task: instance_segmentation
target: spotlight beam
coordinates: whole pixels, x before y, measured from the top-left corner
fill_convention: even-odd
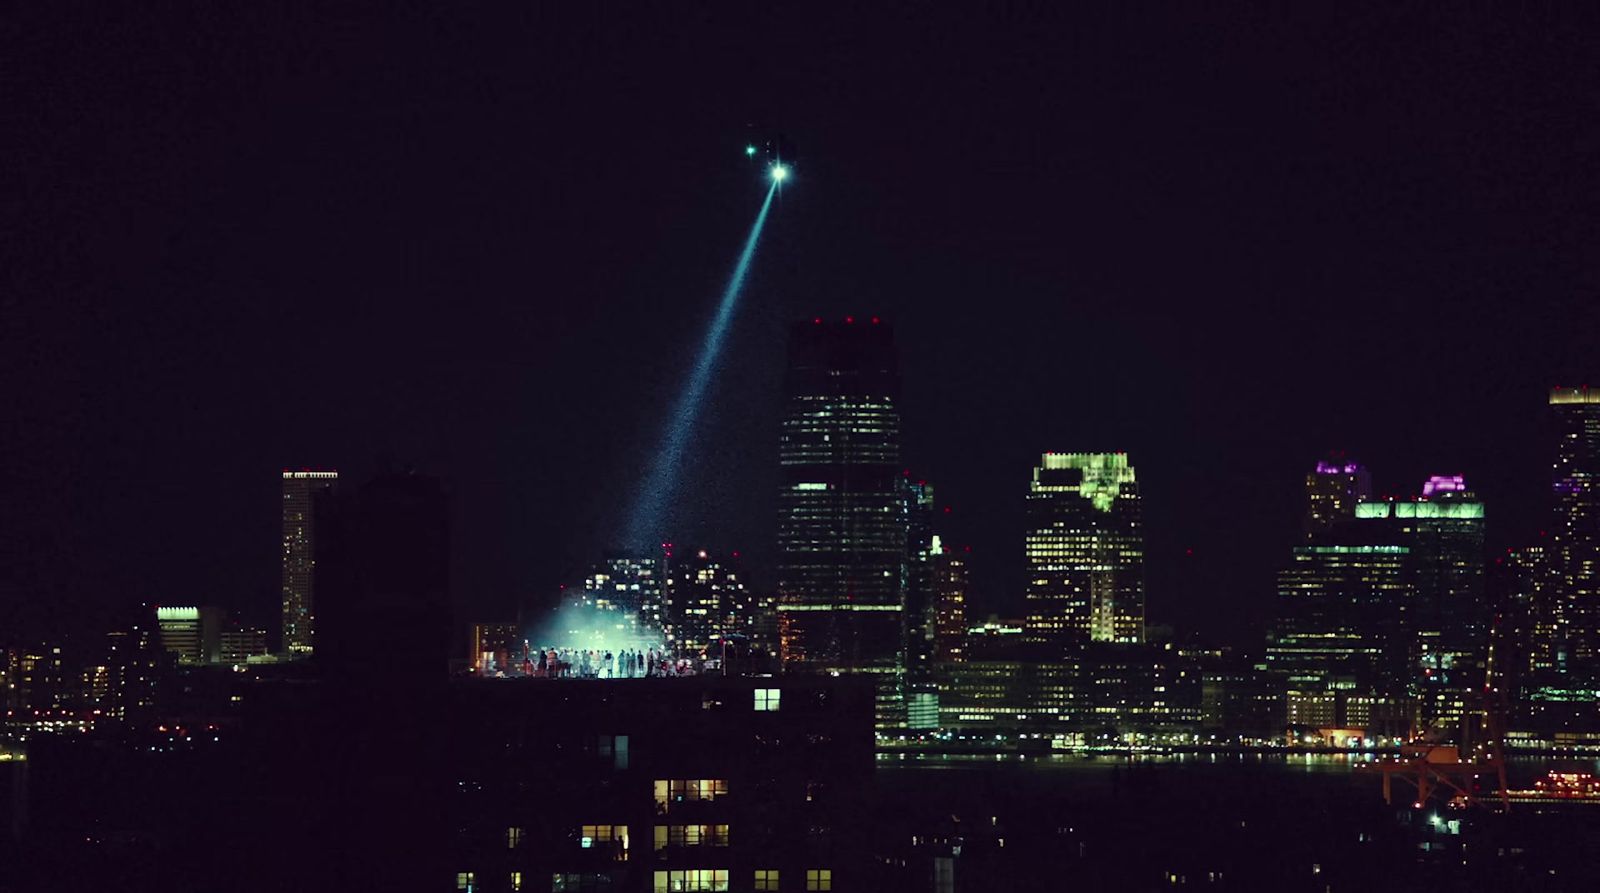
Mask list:
[[[700,409],[747,275],[750,264],[781,177],[775,176],[731,274],[686,386],[673,407],[660,448],[655,451],[649,472],[639,491],[625,540],[628,548],[651,547],[660,540],[662,516],[672,497],[677,474],[700,414]]]

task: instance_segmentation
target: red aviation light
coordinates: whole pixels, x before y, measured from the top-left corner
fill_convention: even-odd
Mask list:
[[[877,325],[881,323],[881,319],[876,316],[871,317],[871,322],[873,325]]]

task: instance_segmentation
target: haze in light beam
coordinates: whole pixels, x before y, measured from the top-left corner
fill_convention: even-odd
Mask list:
[[[641,484],[624,541],[627,548],[654,548],[661,540],[662,515],[672,496],[680,463],[691,439],[705,394],[774,196],[779,184],[774,178],[729,279],[686,386],[674,405],[661,446],[655,451],[648,475]]]

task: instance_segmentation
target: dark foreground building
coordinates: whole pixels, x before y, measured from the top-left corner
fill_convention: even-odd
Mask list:
[[[616,680],[458,680],[406,702],[357,703],[351,687],[292,675],[222,693],[219,703],[253,705],[229,714],[113,737],[45,736],[27,761],[28,826],[0,878],[0,889],[243,890],[339,890],[360,889],[625,893],[637,891],[867,890],[870,829],[862,825],[873,783],[872,685],[858,678],[689,677]]]
[[[642,891],[863,890],[868,857],[863,811],[871,798],[873,687],[863,680],[816,677],[749,678],[703,677],[578,681],[500,680],[461,685],[453,693],[456,785],[451,808],[456,889],[490,891]]]

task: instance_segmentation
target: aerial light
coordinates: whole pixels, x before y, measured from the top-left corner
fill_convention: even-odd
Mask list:
[[[773,164],[772,173],[772,178],[776,181],[781,182],[787,178],[789,171],[787,167],[781,163]]]

